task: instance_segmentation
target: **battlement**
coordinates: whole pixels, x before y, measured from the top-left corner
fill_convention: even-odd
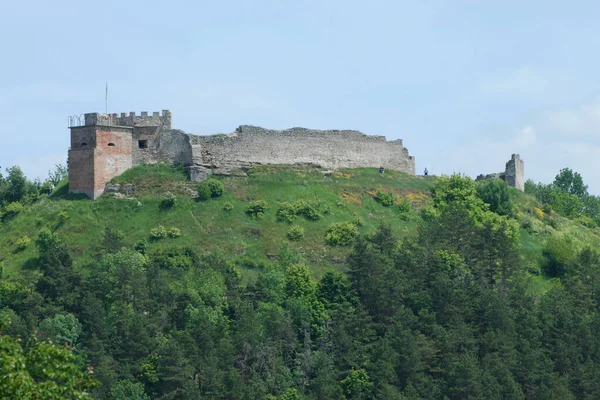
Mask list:
[[[125,127],[144,126],[159,126],[166,130],[172,129],[172,113],[168,110],[162,110],[162,113],[154,112],[150,116],[147,111],[143,111],[137,116],[135,112],[125,113],[114,113],[110,114],[100,113],[88,113],[84,114],[84,118],[70,118],[70,127],[102,125],[100,126],[121,126]]]

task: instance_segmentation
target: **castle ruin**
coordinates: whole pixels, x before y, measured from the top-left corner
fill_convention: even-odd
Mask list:
[[[506,161],[505,170],[503,173],[498,173],[483,175],[484,174],[478,175],[476,179],[477,181],[489,179],[501,179],[505,181],[508,186],[513,187],[521,191],[524,191],[524,162],[520,158],[519,154],[512,154],[510,159],[507,163]]]
[[[384,136],[372,136],[351,130],[313,130],[302,128],[294,128],[286,130],[271,130],[244,124],[228,135],[203,136],[188,134],[180,130],[172,129],[172,114],[166,109],[161,113],[155,112],[151,115],[144,111],[139,116],[134,113],[109,114],[93,113],[85,114],[83,119],[70,119],[71,145],[68,153],[69,175],[69,192],[74,193],[83,193],[96,200],[104,191],[106,183],[133,166],[146,163],[169,162],[183,165],[188,169],[191,179],[197,181],[203,180],[210,174],[228,174],[233,170],[260,164],[307,164],[330,168],[381,167],[415,175],[415,159],[410,155],[400,139],[388,142]]]

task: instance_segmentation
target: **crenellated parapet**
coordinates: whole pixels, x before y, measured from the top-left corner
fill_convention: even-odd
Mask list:
[[[96,125],[105,126],[121,126],[125,127],[152,126],[162,127],[162,129],[167,130],[172,129],[172,113],[168,110],[162,110],[162,113],[158,112],[154,112],[150,115],[147,111],[142,111],[138,116],[135,112],[125,113],[114,113],[110,114],[100,113],[86,113],[84,116],[84,126],[92,126]]]

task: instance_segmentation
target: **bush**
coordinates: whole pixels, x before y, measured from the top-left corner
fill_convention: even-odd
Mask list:
[[[394,197],[393,193],[388,192],[384,192],[380,190],[377,190],[375,198],[375,200],[381,204],[386,207],[392,206],[394,202]]]
[[[169,192],[167,192],[163,195],[163,199],[161,200],[160,207],[162,209],[170,209],[175,207],[176,203],[176,196]]]
[[[202,182],[198,186],[198,198],[201,200],[208,200],[209,198],[213,198],[218,197],[222,195],[224,191],[224,186],[222,182],[214,178],[210,178]]]
[[[198,186],[198,199],[201,200],[207,200],[212,197],[212,193],[211,190],[206,181],[202,181]]]
[[[294,204],[287,202],[283,202],[277,212],[276,216],[278,221],[291,223],[295,221],[296,215],[297,210]]]
[[[305,229],[300,226],[296,225],[292,225],[288,231],[287,234],[288,239],[293,241],[297,241],[303,238],[304,236],[304,230]]]
[[[139,241],[134,245],[134,250],[143,255],[145,255],[147,251],[148,242],[144,239],[143,239]]]
[[[293,203],[286,202],[282,203],[277,213],[277,220],[281,222],[286,222],[291,223],[295,221],[297,215],[302,215],[305,219],[314,221],[320,219],[321,215],[318,209],[318,205],[313,202],[305,200],[298,200]]]
[[[22,251],[26,249],[29,245],[31,243],[31,239],[27,236],[23,236],[18,239],[17,239],[15,243],[16,245],[17,251]]]
[[[412,207],[410,200],[406,197],[402,196],[398,199],[396,206],[398,210],[401,215],[405,215],[409,213]]]
[[[17,201],[18,202],[13,202],[7,205],[4,209],[3,218],[10,218],[15,216],[21,212],[22,212],[23,208],[24,208],[22,204],[21,203]]]
[[[299,200],[294,203],[296,210],[296,214],[304,216],[308,220],[314,221],[319,220],[321,216],[318,210],[318,205],[313,202],[311,202],[304,200]]]
[[[181,231],[179,228],[175,227],[171,227],[168,231],[167,233],[170,238],[176,238],[181,236]]]
[[[513,209],[508,186],[505,181],[498,179],[493,179],[486,183],[479,184],[476,191],[479,198],[489,205],[491,211],[501,215],[505,215],[509,216],[513,214]]]
[[[234,207],[233,206],[230,202],[226,202],[225,204],[224,202],[223,209],[224,211],[228,212],[232,211]]]
[[[209,188],[211,193],[211,197],[219,197],[223,194],[224,190],[224,184],[219,180],[213,178],[209,178],[211,179],[205,180],[206,184]]]
[[[158,240],[163,239],[167,237],[167,231],[165,227],[161,225],[158,225],[158,226],[150,230],[150,238],[153,240]]]
[[[349,222],[335,222],[330,225],[327,230],[325,240],[327,245],[334,246],[345,246],[350,245],[358,234],[358,229],[353,223]]]
[[[250,203],[246,209],[245,213],[253,219],[262,219],[266,210],[269,208],[267,202],[263,200],[255,200]]]

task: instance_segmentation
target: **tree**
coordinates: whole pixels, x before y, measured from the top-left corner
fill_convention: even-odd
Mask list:
[[[7,335],[0,335],[0,398],[7,399],[92,399],[87,393],[92,389],[98,386],[98,382],[90,377],[91,370],[83,373],[76,364],[74,356],[70,350],[63,346],[56,345],[49,341],[38,341],[33,337],[27,347],[23,348],[20,342]],[[10,323],[10,315],[3,313],[0,317],[0,327]]]
[[[561,191],[566,193],[575,195],[580,198],[587,195],[587,190],[588,186],[584,185],[582,177],[579,173],[575,172],[568,168],[563,168],[555,178],[553,186]]]
[[[501,215],[512,215],[512,203],[510,197],[510,192],[507,184],[502,180],[498,179],[494,179],[488,182],[477,186],[477,196],[489,205],[491,211]]]
[[[49,171],[49,173],[47,181],[48,181],[55,187],[63,180],[68,177],[68,170],[66,166],[62,164],[56,164],[55,166],[55,170],[53,171]]]

